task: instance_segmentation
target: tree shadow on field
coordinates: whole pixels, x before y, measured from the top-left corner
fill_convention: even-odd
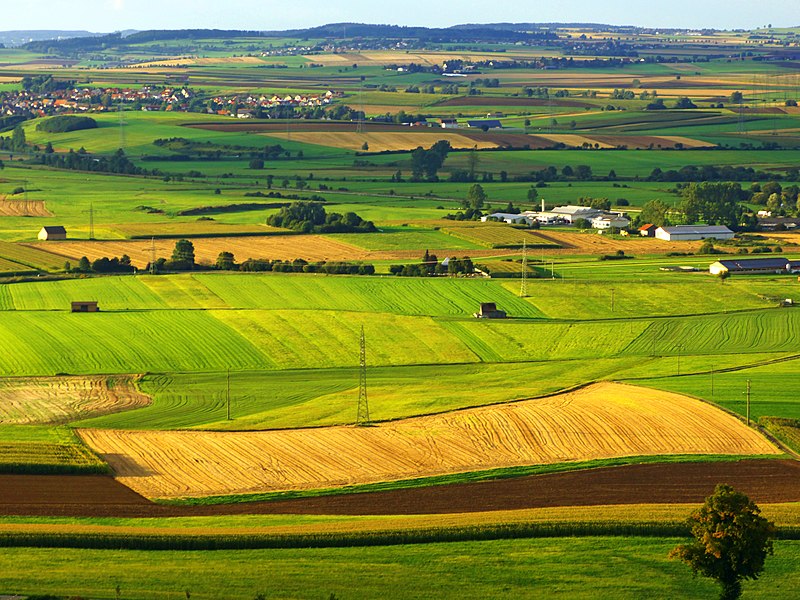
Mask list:
[[[100,458],[110,465],[115,476],[134,477],[147,477],[155,475],[155,473],[138,463],[127,455],[121,454],[99,454]]]

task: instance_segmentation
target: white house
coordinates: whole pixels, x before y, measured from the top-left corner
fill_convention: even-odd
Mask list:
[[[681,225],[679,226],[669,226],[659,227],[654,234],[656,238],[668,241],[686,241],[699,240],[711,238],[722,240],[732,239],[735,233],[725,226],[693,225]]]
[[[602,215],[592,219],[591,224],[593,228],[602,230],[605,229],[615,228],[622,229],[626,228],[630,225],[630,221],[628,218],[618,215]]]

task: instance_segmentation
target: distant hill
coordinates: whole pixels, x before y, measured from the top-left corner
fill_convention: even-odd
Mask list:
[[[45,40],[60,40],[72,38],[88,38],[101,36],[106,34],[84,31],[60,30],[14,30],[12,31],[0,31],[0,44],[4,44],[6,47],[21,46],[30,42]]]
[[[118,32],[104,35],[92,34],[88,36],[57,39],[52,38],[35,40],[25,45],[27,49],[38,52],[81,52],[94,51],[110,47],[122,47],[127,45],[168,40],[215,39],[296,37],[313,39],[338,38],[418,39],[427,41],[444,42],[502,41],[511,42],[554,38],[556,34],[546,31],[516,30],[512,28],[485,28],[474,26],[443,28],[409,27],[352,23],[339,23],[310,28],[281,31],[257,31],[200,29],[140,31],[126,34]]]

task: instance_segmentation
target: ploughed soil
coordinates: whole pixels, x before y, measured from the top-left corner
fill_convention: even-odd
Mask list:
[[[244,514],[300,514],[379,515],[457,513],[547,507],[655,503],[673,504],[702,502],[718,483],[727,483],[744,492],[757,503],[800,502],[800,462],[789,460],[746,460],[734,462],[635,465],[522,477],[475,483],[275,501],[206,506],[165,506],[155,504],[107,476],[0,475],[0,514],[35,516],[101,516],[134,517],[199,516]]]

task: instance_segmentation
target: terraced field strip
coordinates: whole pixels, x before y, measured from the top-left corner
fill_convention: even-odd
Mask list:
[[[373,132],[369,131],[362,133],[352,132],[348,133],[327,131],[311,132],[271,132],[267,135],[273,138],[288,139],[300,142],[357,151],[363,150],[363,146],[366,142],[369,152],[412,150],[420,146],[429,146],[440,140],[449,141],[452,147],[459,149],[478,147],[478,149],[497,148],[498,144],[491,140],[483,140],[441,130],[430,130],[426,129],[421,131],[389,132]]]
[[[53,251],[53,242],[47,248],[39,247],[32,247],[28,245],[9,242],[4,241],[0,241],[0,257],[24,265],[38,269],[47,270],[58,270],[63,268],[65,257]]]
[[[238,262],[250,258],[261,258],[287,260],[302,258],[308,261],[333,260],[363,260],[368,256],[364,251],[349,244],[318,235],[288,235],[269,237],[227,237],[194,239],[195,255],[198,263],[213,264],[221,251],[232,252]],[[60,259],[62,266],[65,257],[75,261],[85,255],[91,260],[106,256],[121,256],[126,253],[136,267],[143,268],[148,264],[152,255],[152,242],[148,240],[132,240],[130,241],[65,241],[51,247],[52,251],[63,255]],[[155,239],[157,257],[170,257],[174,246],[174,240]],[[40,243],[28,247],[38,249],[42,247]]]
[[[3,258],[0,258],[0,273],[15,273],[23,271],[31,270],[24,265],[7,260]]]
[[[777,455],[781,452],[758,433],[717,408],[687,397],[619,384],[601,383],[574,392],[511,404],[459,411],[356,428],[351,427],[257,432],[154,432],[86,429],[80,432],[81,437],[111,464],[121,482],[149,498],[167,498],[250,493],[278,490],[315,489],[505,467],[618,457],[679,454]]]
[[[493,248],[522,248],[523,242],[530,248],[562,249],[560,245],[545,238],[534,232],[523,229],[518,229],[506,224],[487,223],[478,225],[448,225],[441,230],[455,237]]]
[[[45,201],[37,200],[16,200],[0,199],[0,216],[23,217],[53,217],[52,213],[46,209]]]
[[[63,423],[79,418],[83,418],[138,408],[149,405],[150,398],[139,391],[136,385],[137,376],[119,376],[105,377],[101,376],[73,377],[64,376],[56,377],[14,378],[0,379],[0,424],[34,424]]]
[[[128,223],[106,226],[117,231],[126,237],[131,239],[176,237],[192,238],[198,236],[254,235],[264,235],[278,233],[287,233],[288,230],[257,224],[231,224],[212,221],[174,221],[170,222],[136,223]]]

